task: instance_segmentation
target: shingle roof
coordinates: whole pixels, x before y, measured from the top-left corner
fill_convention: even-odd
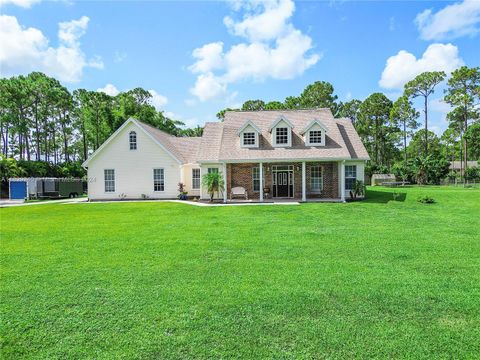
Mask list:
[[[188,163],[195,162],[201,141],[201,137],[176,137],[169,134],[152,126],[137,120],[138,124],[158,141],[172,154],[180,161],[184,163]]]
[[[329,109],[311,109],[307,110],[255,111],[236,111],[226,112],[224,123],[208,123],[204,130],[204,134],[200,148],[198,161],[226,161],[259,160],[305,159],[368,159],[368,155],[349,119],[335,119]],[[270,126],[281,117],[286,118],[294,127],[292,131],[292,147],[272,147],[271,140]],[[329,129],[326,135],[326,145],[321,147],[306,146],[303,138],[299,133],[313,120],[318,120]],[[259,148],[242,148],[237,131],[248,119],[261,129],[260,144]]]
[[[175,137],[140,121],[138,123],[153,136],[169,151],[183,163],[201,162],[279,160],[299,160],[303,159],[330,160],[355,159],[366,160],[370,158],[350,119],[335,119],[329,109],[310,109],[306,110],[256,111],[232,111],[226,112],[224,122],[206,122],[202,137]],[[287,119],[293,126],[291,147],[272,147],[271,140],[270,126],[281,117]],[[314,120],[320,121],[327,129],[325,146],[318,147],[306,146],[301,131]],[[260,138],[260,146],[256,148],[244,148],[240,146],[240,138],[237,132],[248,120],[261,130]]]

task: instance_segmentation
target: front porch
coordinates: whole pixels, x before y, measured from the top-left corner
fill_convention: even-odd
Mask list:
[[[223,163],[224,183],[223,203],[246,203],[265,202],[269,203],[290,202],[345,202],[345,161],[331,161],[327,162],[315,161],[305,161],[301,162],[281,163],[260,162],[256,163]],[[235,187],[243,187],[246,191],[248,199],[237,197],[231,198],[231,190]]]

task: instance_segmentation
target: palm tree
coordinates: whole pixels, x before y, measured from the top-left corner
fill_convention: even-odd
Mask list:
[[[430,155],[426,155],[428,156],[419,156],[414,159],[414,163],[413,164],[415,171],[415,175],[417,182],[418,185],[426,184],[428,180],[428,173],[432,165],[432,159]]]
[[[214,194],[224,190],[224,180],[222,174],[218,172],[213,172],[203,175],[202,180],[202,184],[206,187],[208,192],[210,195],[210,202],[213,202]]]

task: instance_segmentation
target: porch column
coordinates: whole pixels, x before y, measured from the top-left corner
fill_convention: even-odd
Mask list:
[[[200,164],[200,199],[203,200],[204,198],[204,193],[203,178],[204,173],[203,172],[203,168]]]
[[[226,163],[223,163],[223,173],[224,185],[223,198],[223,202],[226,203],[227,203],[228,188],[227,185],[227,170]]]
[[[341,181],[340,179],[341,187],[341,198],[342,202],[345,202],[345,161],[344,159],[341,163]]]
[[[259,178],[260,188],[260,199],[259,197],[260,202],[263,202],[264,200],[263,186],[264,188],[263,180],[263,164],[261,161],[259,164],[259,172],[260,180]]]
[[[302,201],[305,202],[306,200],[306,161],[302,162]]]

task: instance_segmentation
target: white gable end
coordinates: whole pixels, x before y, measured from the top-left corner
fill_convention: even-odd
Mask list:
[[[132,121],[130,122],[104,144],[103,148],[94,155],[88,162],[89,197],[93,199],[122,198],[141,198],[145,195],[151,198],[175,198],[177,194],[177,185],[180,180],[180,167],[178,162],[170,153],[165,150],[149,135]],[[115,192],[105,192],[104,170],[113,168],[115,175]],[[164,177],[164,191],[154,191],[153,169],[163,169]],[[137,150],[130,150],[129,135],[131,131],[135,131],[137,136]]]

